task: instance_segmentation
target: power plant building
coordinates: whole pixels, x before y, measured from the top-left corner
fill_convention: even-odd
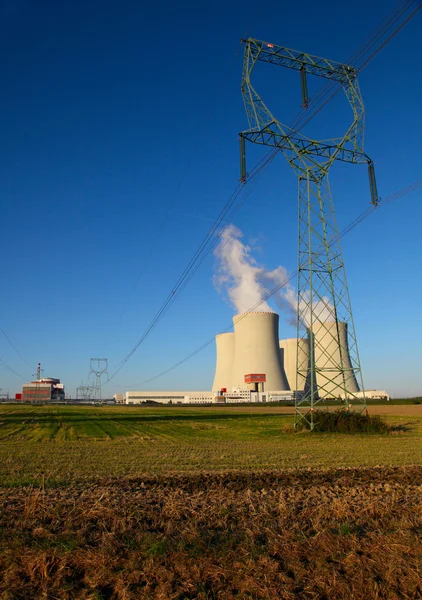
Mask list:
[[[316,383],[320,396],[326,398],[345,398],[345,389],[352,394],[359,392],[359,387],[356,380],[350,357],[348,344],[347,329],[347,324],[339,321],[329,321],[325,322],[317,322],[313,324],[312,337],[312,342],[314,347],[316,370]]]
[[[308,330],[308,338],[301,339],[293,338],[278,340],[278,314],[270,312],[251,312],[237,315],[233,318],[234,332],[217,335],[216,340],[217,357],[213,391],[225,397],[231,392],[249,390],[252,401],[282,401],[294,398],[296,394],[309,390],[310,382],[310,362],[312,350],[316,367],[315,387],[320,398],[345,398],[345,390],[359,398],[366,393],[359,390],[350,357],[346,323],[338,321],[315,321],[312,326],[312,333]],[[388,397],[387,393],[375,391],[368,392],[368,397]]]
[[[166,404],[208,404],[216,402],[214,393],[205,391],[133,391],[129,392],[126,392],[126,397],[125,404],[155,403]]]
[[[344,322],[318,321],[312,324],[312,334],[308,329],[308,339],[291,338],[278,340],[279,315],[273,312],[263,311],[238,314],[233,317],[234,332],[216,335],[216,367],[212,391],[132,391],[126,393],[125,404],[157,403],[168,404],[206,404],[256,402],[292,402],[297,395],[309,389],[310,358],[313,351],[316,368],[316,389],[320,398],[345,398],[345,389],[356,397],[389,398],[387,392],[372,390],[367,393],[359,390],[350,358],[347,335],[347,326]]]
[[[42,378],[22,386],[22,391],[21,400],[24,402],[46,402],[63,401],[65,398],[64,384],[60,384],[60,379],[52,378]]]
[[[293,400],[293,395],[284,368],[278,337],[279,316],[275,313],[262,311],[239,314],[233,317],[234,332],[216,335],[216,368],[213,386],[213,390],[219,397],[226,401],[233,400],[241,394],[250,401],[268,401]]]
[[[136,391],[126,392],[125,405],[153,404],[166,404],[175,405],[185,404],[189,405],[230,404],[258,402],[290,402],[294,400],[293,393],[288,391],[274,392],[270,393],[262,392],[254,392],[248,389],[235,389],[230,392],[199,391]]]
[[[229,333],[218,334],[215,338],[216,342],[216,369],[212,390],[232,390],[232,375],[235,346],[235,334],[231,332]]]
[[[246,387],[255,391],[264,391],[264,389],[260,390],[256,383],[251,382],[245,383],[245,376],[252,374],[265,374],[265,390],[290,390],[282,363],[279,348],[278,332],[279,318],[278,314],[271,312],[251,312],[237,315],[233,318],[234,332],[234,353],[231,380],[231,386],[239,389]]]
[[[309,343],[308,339],[300,339],[298,345],[297,338],[287,338],[289,339],[280,340],[279,343],[281,359],[287,379],[290,390],[305,390],[307,383],[307,378],[304,373],[309,367]],[[297,365],[299,365],[300,374],[297,379]],[[299,348],[299,358],[298,355],[298,346]]]

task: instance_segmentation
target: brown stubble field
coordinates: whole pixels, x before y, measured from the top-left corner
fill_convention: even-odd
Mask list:
[[[42,407],[0,412],[0,600],[39,599],[114,599],[118,600],[206,598],[305,599],[422,599],[422,406],[374,406],[370,410],[385,415],[394,432],[384,435],[291,434],[292,415],[277,407],[236,407],[214,412],[209,409],[85,409]]]
[[[2,574],[0,586],[2,600],[37,598],[73,598],[162,599],[205,598],[308,599],[421,598],[422,467],[379,468],[316,470],[239,474],[202,474],[154,478],[125,478],[97,481],[91,485],[75,484],[65,488],[1,490],[1,540],[0,569]]]

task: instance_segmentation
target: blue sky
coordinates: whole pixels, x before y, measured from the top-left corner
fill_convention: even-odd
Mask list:
[[[0,163],[3,264],[0,325],[30,366],[17,355],[4,336],[0,335],[0,358],[29,381],[41,360],[45,375],[61,378],[70,392],[87,379],[90,357],[108,357],[111,370],[131,349],[150,322],[236,186],[239,175],[238,132],[248,128],[240,91],[242,60],[240,38],[247,35],[336,60],[345,61],[397,3],[389,0],[353,3],[325,2],[279,3],[268,6],[249,1],[154,3],[84,0],[71,2],[8,0],[0,5],[1,48],[3,80],[0,112],[2,155]],[[344,239],[343,248],[366,388],[383,387],[395,395],[422,394],[421,363],[421,243],[422,194],[420,190],[380,209]],[[375,162],[380,196],[386,196],[421,178],[421,84],[414,58],[421,54],[419,13],[382,51],[359,76],[366,109],[366,150]],[[213,344],[171,373],[144,386],[142,382],[178,361],[228,326],[235,311],[214,287],[215,258],[210,255],[174,305],[107,388],[109,395],[135,385],[140,389],[210,389],[216,354]],[[234,220],[258,261],[270,270],[282,265],[294,272],[297,260],[297,187],[295,175],[278,156]],[[369,193],[365,167],[335,164],[330,177],[340,230],[368,207]],[[264,98],[281,121],[288,122],[300,107],[299,81],[283,68],[276,83],[268,72]],[[341,134],[346,100],[336,98],[306,133],[324,138]],[[16,393],[22,380],[1,367],[0,388]],[[266,149],[247,147],[250,165],[263,156]],[[292,337],[295,332],[281,315],[280,337]]]

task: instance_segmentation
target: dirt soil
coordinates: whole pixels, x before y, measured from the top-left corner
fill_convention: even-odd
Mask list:
[[[374,405],[372,406],[368,405],[368,412],[371,414],[385,415],[404,416],[409,416],[422,417],[422,405],[393,405],[386,404],[382,405]]]
[[[207,474],[153,478],[119,478],[45,489],[23,488],[0,488],[0,600],[39,599],[187,599],[191,598],[320,599],[422,599],[422,466],[326,470],[301,469],[284,472]]]

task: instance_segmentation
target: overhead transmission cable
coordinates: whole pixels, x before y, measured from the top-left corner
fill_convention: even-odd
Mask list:
[[[21,379],[25,381],[27,381],[27,379],[17,372],[11,367],[2,359],[0,357],[0,365],[7,370]]]
[[[358,72],[365,68],[368,64],[375,56],[404,26],[422,7],[422,3],[417,2],[414,10],[408,15],[404,21],[398,23],[394,29],[390,31],[393,26],[402,18],[411,6],[415,4],[415,0],[406,0],[386,16],[383,20],[374,30],[371,35],[364,40],[363,44],[358,48],[347,58],[345,63],[355,67]],[[315,99],[309,101],[309,106],[313,108],[313,111],[301,110],[291,128],[293,129],[302,128],[324,108],[327,103],[339,93],[342,88],[335,82],[330,81],[317,92]],[[378,44],[369,56],[365,56],[377,44]],[[320,103],[322,105],[317,108]],[[326,98],[325,102],[322,101]]]
[[[175,285],[145,331],[130,351],[117,366],[114,372],[105,383],[110,382],[130,359],[172,304],[216,244],[219,236],[211,243],[213,237],[224,222],[239,210],[240,206],[231,213],[229,212],[248,183],[265,168],[265,170],[281,149],[275,148],[267,153],[249,175],[246,184],[239,183],[221,211],[219,216],[190,261]],[[405,22],[398,25],[384,41],[380,42],[382,37],[392,26],[380,28],[380,32],[376,32],[369,41],[364,44],[362,48],[372,48],[375,43],[381,42],[369,57],[365,58],[360,67],[356,67],[357,69],[366,67],[368,63],[416,13],[422,5],[418,4],[417,8],[409,15]],[[306,114],[307,118],[301,125],[301,127],[310,121],[338,92],[342,88],[338,88],[319,108]],[[363,59],[363,49],[359,48],[353,53]],[[226,225],[219,232],[220,237]],[[249,187],[248,195],[252,192]],[[397,17],[392,23],[396,23]],[[245,199],[245,193],[242,203]]]
[[[7,341],[12,348],[15,352],[27,366],[31,367],[30,363],[25,359],[16,347],[12,342],[9,337],[6,333],[2,327],[0,327],[0,331]]]
[[[389,34],[387,38],[382,41],[369,56],[364,61],[359,67],[359,71],[366,67],[369,62],[373,59],[375,55],[379,53],[390,40],[411,20],[422,7],[422,2],[412,2],[411,5],[415,4],[414,10],[407,16],[405,20],[398,24],[396,28]]]
[[[353,221],[347,226],[336,236],[330,241],[329,245],[336,243],[339,239],[344,237],[360,224],[368,217],[379,208],[396,200],[407,194],[413,192],[422,187],[422,180],[419,180],[381,200],[377,206],[372,205],[364,211]],[[204,343],[188,355],[160,373],[143,381],[139,384],[135,384],[126,387],[133,387],[136,385],[143,385],[163,376],[185,363],[210,345],[216,340],[214,336]],[[297,270],[288,275],[285,279],[266,294],[256,303],[240,316],[239,320],[260,306],[264,302],[265,302],[281,289],[287,286],[297,276],[298,272]],[[232,327],[232,323],[223,330],[219,333],[227,333]]]
[[[205,259],[218,243],[220,237],[228,223],[238,211],[242,205],[253,191],[254,187],[258,182],[274,157],[272,156],[267,156],[259,162],[250,175],[250,179],[257,178],[252,186],[245,188],[240,182],[198,248],[173,288],[147,328],[131,350],[117,366],[113,374],[107,379],[106,383],[111,381],[129,360],[157,324],[161,318],[170,307],[189,282]]]
[[[25,359],[13,343],[2,327],[0,325],[0,331],[7,341],[12,348],[25,364],[31,367],[30,363]],[[2,359],[0,357],[0,365],[7,370],[18,377],[25,381],[28,380],[17,372],[11,367]]]

